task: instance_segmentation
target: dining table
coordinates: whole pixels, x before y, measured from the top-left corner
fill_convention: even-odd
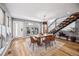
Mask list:
[[[37,42],[38,46],[42,46],[43,45],[42,41],[45,40],[46,36],[50,35],[54,35],[52,34],[45,34],[41,35],[39,34],[34,36],[36,37],[34,38],[37,38]]]

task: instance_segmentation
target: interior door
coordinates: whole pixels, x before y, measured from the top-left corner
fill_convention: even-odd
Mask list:
[[[13,37],[24,37],[24,24],[23,26],[24,22],[22,21],[14,21],[13,24]]]

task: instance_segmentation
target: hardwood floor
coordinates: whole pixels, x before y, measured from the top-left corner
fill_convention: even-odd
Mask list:
[[[38,49],[36,50],[38,51],[33,52],[35,51],[29,52],[32,50],[30,50],[26,47],[25,46],[25,45],[29,44],[25,41],[27,39],[21,38],[17,38],[13,40],[10,47],[9,48],[5,54],[5,56],[30,56],[31,55],[32,57],[32,53],[36,53],[33,55],[37,56],[35,55],[44,56],[79,56],[79,44],[77,43],[72,42],[58,39],[55,41],[59,42],[58,45],[58,46],[55,47],[57,47],[60,45],[63,45],[61,47],[57,49],[57,48],[54,48],[54,50],[52,46],[52,48],[50,47],[48,47],[48,50],[46,50],[43,48],[40,50],[39,50],[41,47]],[[26,44],[26,43],[27,43],[28,44]],[[44,46],[43,45],[43,47],[44,47]],[[30,49],[31,49],[31,48],[30,47]],[[42,51],[42,52],[41,53],[41,51]],[[38,54],[37,55],[37,53],[38,53]]]
[[[79,55],[79,44],[77,43],[72,42],[63,40],[58,40],[65,43],[63,47],[61,48],[63,49],[59,49],[62,51],[70,55],[74,55],[75,56]]]
[[[23,38],[17,38],[13,40],[10,46],[5,55],[10,56],[8,55],[13,56],[23,56],[27,55],[27,50],[26,50],[24,45],[25,43],[25,39]]]

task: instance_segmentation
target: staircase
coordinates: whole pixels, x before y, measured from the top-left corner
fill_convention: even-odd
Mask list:
[[[67,18],[54,28],[52,30],[51,29],[49,33],[53,33],[53,34],[57,33],[57,32],[70,24],[78,19],[79,19],[79,12],[75,12],[77,13],[74,13]]]

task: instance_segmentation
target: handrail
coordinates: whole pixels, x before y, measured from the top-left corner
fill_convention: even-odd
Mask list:
[[[61,29],[65,27],[74,21],[77,21],[75,20],[79,19],[79,12],[77,12],[70,15],[70,16],[63,21],[57,26],[53,29],[49,31],[55,33],[59,31]]]
[[[48,27],[49,28],[56,20],[56,19],[52,22],[51,23]]]
[[[48,27],[49,27],[55,22],[59,19],[69,16],[70,15],[66,15],[55,19]]]
[[[58,20],[59,19],[64,18],[69,16],[70,15],[67,15],[57,18],[52,22],[51,23],[48,27],[48,29],[53,25],[55,24],[56,27],[58,25],[56,24]],[[60,21],[59,25],[61,23]],[[50,32],[50,31],[49,30],[49,32]]]

